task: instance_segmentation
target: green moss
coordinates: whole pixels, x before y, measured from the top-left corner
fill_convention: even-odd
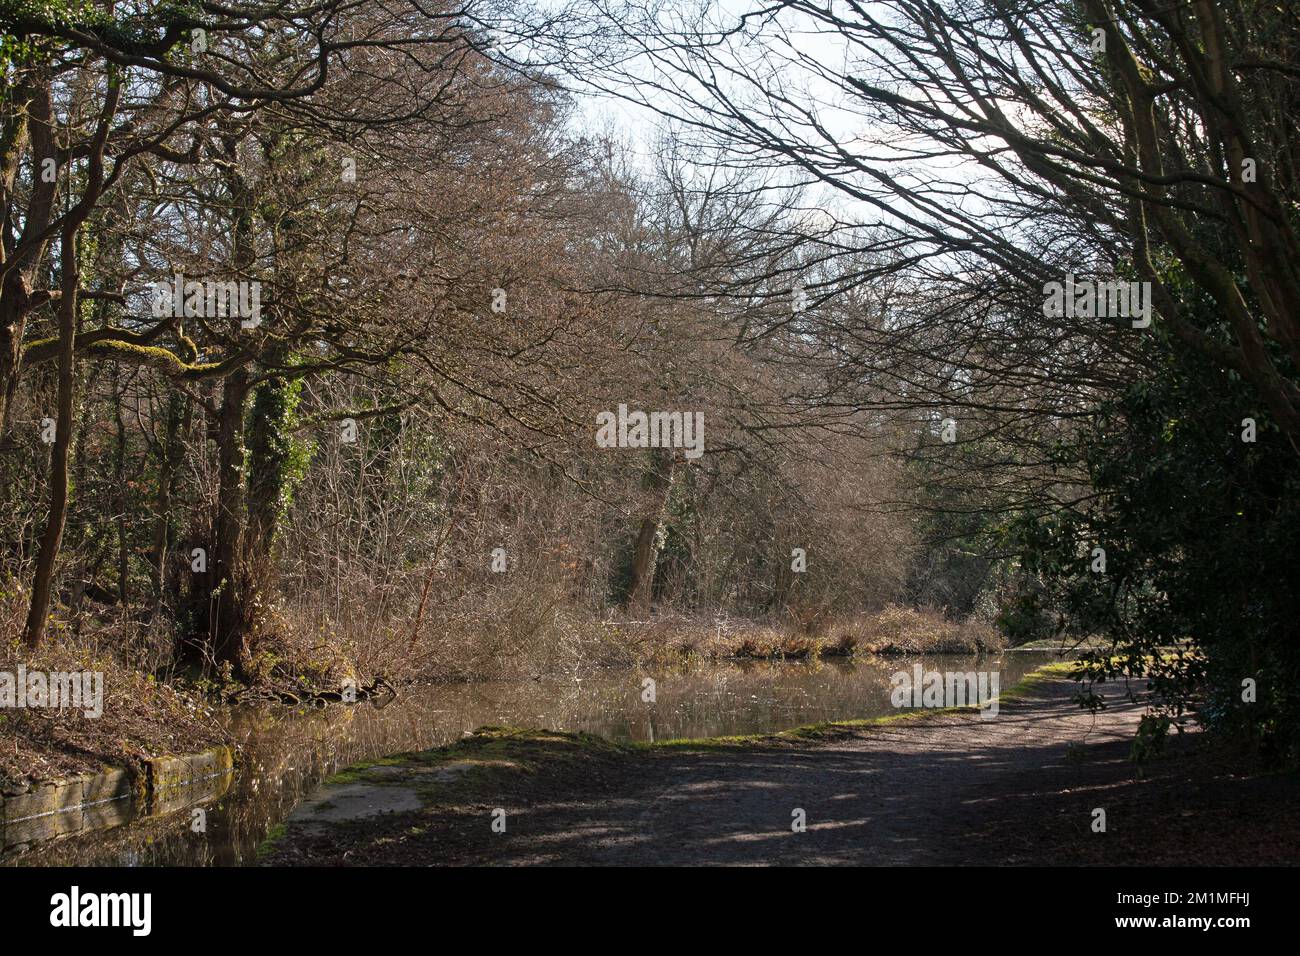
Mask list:
[[[1064,678],[1078,679],[1080,672],[1080,665],[1072,660],[1046,665],[1026,675],[1012,687],[1000,693],[998,698],[1000,706],[1018,701],[1029,695],[1037,686],[1047,681]]]
[[[188,361],[162,346],[143,345],[126,341],[108,339],[77,346],[80,353],[115,359],[133,364],[150,365],[170,374],[200,375],[218,368],[220,364],[215,362],[201,363],[193,360],[198,355],[189,339],[182,339],[190,354]],[[57,338],[43,338],[24,343],[23,350],[29,361],[49,359],[59,343]]]
[[[256,858],[261,861],[272,852],[276,844],[285,836],[287,829],[285,824],[281,823],[273,826],[269,831],[266,837],[258,846],[256,850]]]
[[[407,762],[414,755],[408,754],[396,754],[372,760],[360,762],[349,766],[325,779],[324,783],[330,785],[337,785],[364,782],[370,783],[383,782],[367,772],[378,766],[400,766]]]

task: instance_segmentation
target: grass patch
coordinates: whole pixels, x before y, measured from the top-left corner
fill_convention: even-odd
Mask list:
[[[378,783],[383,781],[367,775],[373,768],[383,766],[401,766],[404,762],[405,754],[396,754],[353,764],[326,778],[323,782],[330,785],[338,785],[362,782],[371,783]]]
[[[260,861],[269,855],[274,850],[275,846],[285,835],[287,831],[287,826],[283,823],[278,823],[270,828],[266,837],[258,846],[256,850],[256,859]]]

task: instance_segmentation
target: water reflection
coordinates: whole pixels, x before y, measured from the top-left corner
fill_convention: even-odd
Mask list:
[[[399,700],[384,708],[368,704],[312,710],[260,707],[232,711],[225,717],[242,750],[242,761],[228,790],[215,798],[205,794],[206,831],[194,832],[190,810],[108,824],[109,828],[3,852],[0,862],[12,865],[240,865],[253,862],[258,844],[322,778],[355,761],[445,744],[484,724],[505,724],[591,732],[623,741],[771,732],[821,720],[871,717],[895,712],[890,703],[890,675],[919,661],[929,670],[999,670],[1003,689],[1054,656],[1046,653],[1013,653],[983,658],[941,656],[806,663],[715,664],[670,671],[659,670],[604,672],[570,680],[425,686],[404,689]],[[643,701],[643,680],[655,680],[655,702]]]

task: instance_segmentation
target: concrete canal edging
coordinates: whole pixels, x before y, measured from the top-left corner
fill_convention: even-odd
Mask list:
[[[164,756],[145,759],[148,792],[152,794],[165,790],[188,785],[229,773],[233,770],[233,754],[229,747],[222,745],[200,753],[186,756]]]
[[[16,793],[0,793],[0,853],[22,844],[41,842],[60,836],[117,825],[141,815],[163,815],[226,792],[233,772],[233,752],[223,745],[193,755],[152,757],[143,760],[143,773],[136,775],[123,768],[108,768],[97,774],[89,774],[58,781],[45,782]]]

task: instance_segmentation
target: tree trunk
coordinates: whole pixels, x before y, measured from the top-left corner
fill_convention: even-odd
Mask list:
[[[30,307],[30,297],[22,271],[16,268],[6,276],[0,289],[0,441],[8,434],[14,399],[18,384],[21,360],[21,345],[27,313]]]
[[[777,571],[773,594],[772,609],[784,615],[789,609],[791,595],[795,579],[795,572],[791,569],[790,564],[782,552],[778,551],[778,558]]]
[[[300,386],[298,382],[284,378],[271,378],[258,386],[254,392],[248,448],[248,519],[245,546],[246,557],[252,567],[270,572],[272,551],[282,509],[292,477],[289,473],[292,451],[290,424],[297,402]],[[284,361],[284,352],[278,351],[272,357],[272,363]]]
[[[659,539],[675,472],[675,464],[672,449],[658,449],[653,452],[653,463],[646,477],[646,487],[650,497],[647,513],[641,520],[634,545],[631,573],[628,589],[627,606],[629,613],[640,615],[649,612],[659,552]]]
[[[23,643],[30,649],[38,648],[43,638],[49,610],[53,576],[61,544],[68,506],[68,464],[73,432],[72,416],[74,400],[75,366],[74,349],[79,282],[76,226],[69,226],[62,235],[61,285],[62,295],[57,311],[59,339],[56,431],[51,453],[49,516],[40,543]]]
[[[181,452],[182,418],[189,418],[185,395],[179,391],[172,391],[168,398],[165,440],[161,450],[155,508],[151,570],[151,586],[156,608],[160,605],[168,584],[167,565],[171,544],[171,505]]]
[[[118,600],[124,608],[129,604],[129,564],[130,552],[127,514],[130,505],[127,493],[127,483],[125,470],[127,443],[126,425],[123,416],[124,392],[119,391],[119,372],[114,365],[113,390],[117,405],[115,419],[116,425],[114,455],[115,501],[117,541],[117,582]]]
[[[0,262],[7,270],[0,284],[0,443],[8,434],[22,363],[22,341],[26,320],[33,307],[32,279],[40,270],[46,246],[43,232],[50,222],[57,185],[33,174],[30,198],[22,217],[23,227],[16,246],[0,248]],[[49,75],[23,77],[6,91],[10,96],[7,106],[14,111],[0,146],[0,210],[6,231],[19,220],[13,189],[26,146],[30,144],[32,169],[39,169],[44,160],[55,157]],[[101,169],[92,157],[91,181],[87,189],[99,187]],[[102,150],[102,140],[97,140],[98,148]],[[116,104],[116,93],[110,101]]]
[[[214,528],[214,540],[206,577],[207,655],[217,665],[229,665],[235,678],[246,679],[251,656],[249,647],[258,606],[256,580],[245,561],[246,505],[245,474],[247,452],[245,440],[245,407],[250,388],[250,371],[242,366],[225,377],[217,416],[218,496]],[[222,169],[231,202],[232,259],[235,266],[246,274],[254,260],[252,195],[237,166],[238,144],[234,136],[225,136],[224,145],[230,164]],[[231,320],[231,333],[238,335],[238,319]]]
[[[218,464],[218,495],[214,547],[210,565],[207,627],[209,651],[217,664],[231,664],[236,674],[243,674],[246,627],[245,615],[250,608],[251,595],[244,593],[251,584],[245,571],[242,546],[244,531],[245,501],[243,474],[245,459],[244,424],[244,407],[248,389],[248,375],[243,369],[233,373],[225,380],[217,424]]]

